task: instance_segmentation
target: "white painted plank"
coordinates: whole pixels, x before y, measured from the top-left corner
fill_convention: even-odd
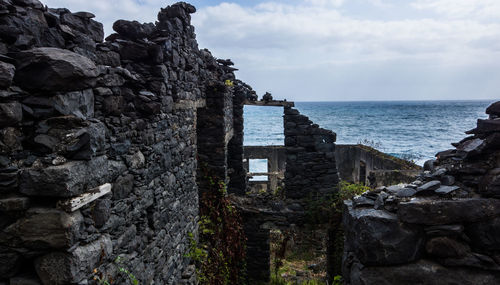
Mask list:
[[[73,212],[94,201],[110,193],[112,187],[110,183],[107,183],[92,189],[88,192],[84,193],[79,196],[70,199],[64,200],[59,201],[57,205],[60,208],[68,212]]]

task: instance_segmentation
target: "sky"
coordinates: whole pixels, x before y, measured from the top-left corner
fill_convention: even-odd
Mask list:
[[[237,77],[249,84],[261,95],[267,91],[271,92],[275,98],[299,101],[422,100],[451,100],[500,99],[500,0],[259,0],[235,1],[195,0],[189,2],[197,7],[197,12],[191,16],[200,48],[208,48],[216,58],[231,58],[235,63]],[[96,20],[104,23],[106,35],[112,33],[112,23],[118,19],[137,20],[141,22],[154,22],[159,9],[175,2],[163,0],[42,0],[48,7],[68,7],[72,12],[89,11],[97,15]]]

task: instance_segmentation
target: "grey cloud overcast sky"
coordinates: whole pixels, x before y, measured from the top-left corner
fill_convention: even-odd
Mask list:
[[[209,48],[217,58],[231,58],[239,69],[237,76],[252,86],[260,95],[269,90],[277,98],[299,101],[407,100],[447,100],[500,99],[500,0],[294,0],[268,1],[256,0],[236,1],[196,0],[192,2],[199,10],[192,16],[200,48]],[[89,11],[96,14],[96,20],[103,22],[107,34],[112,33],[111,27],[113,22],[120,19],[154,22],[159,9],[175,2],[160,0],[85,0],[44,0],[49,7],[66,7],[73,11]]]

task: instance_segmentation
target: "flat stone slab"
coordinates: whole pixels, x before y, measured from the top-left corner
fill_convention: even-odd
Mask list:
[[[434,191],[439,195],[446,195],[451,193],[461,188],[457,186],[442,186],[436,190]]]
[[[433,262],[425,260],[420,261],[410,264],[386,267],[365,267],[360,264],[353,265],[350,276],[350,284],[354,284],[358,285],[362,284],[366,285],[371,284],[383,285],[404,284],[420,284],[431,285],[454,284],[466,285],[489,284],[500,284],[500,275],[488,271],[464,268],[449,268]]]
[[[283,107],[294,107],[294,102],[290,101],[277,100],[267,101],[255,101],[245,100],[244,105],[266,106]]]
[[[418,198],[413,198],[410,202],[400,202],[398,210],[398,216],[402,222],[416,224],[433,225],[456,224],[474,222],[495,217],[500,215],[500,199],[494,199],[473,198],[467,199],[442,200]]]
[[[441,186],[441,182],[438,180],[434,180],[424,184],[421,186],[417,187],[416,192],[417,195],[428,195],[433,194],[435,190],[439,188]]]

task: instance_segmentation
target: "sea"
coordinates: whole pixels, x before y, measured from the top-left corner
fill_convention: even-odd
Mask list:
[[[472,129],[476,126],[477,119],[489,117],[485,114],[485,108],[497,100],[475,100],[473,101],[400,101],[346,102],[295,102],[295,107],[302,114],[307,116],[320,127],[334,131],[337,135],[337,144],[353,144],[362,143],[373,146],[385,153],[413,161],[422,166],[426,160],[435,158],[435,153],[452,148],[451,143],[457,142],[466,137],[465,131]],[[244,106],[244,145],[284,145],[283,107]],[[250,165],[250,171],[261,172],[267,166],[261,161],[257,161],[254,165]]]

